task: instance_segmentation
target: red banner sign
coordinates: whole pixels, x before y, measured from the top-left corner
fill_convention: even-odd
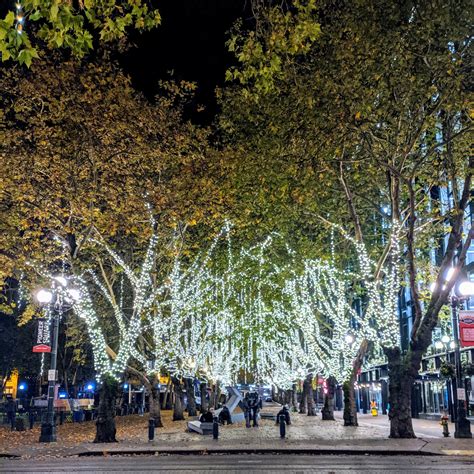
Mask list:
[[[474,346],[474,311],[467,311],[463,310],[459,312],[459,331],[460,337],[461,347],[467,347]]]

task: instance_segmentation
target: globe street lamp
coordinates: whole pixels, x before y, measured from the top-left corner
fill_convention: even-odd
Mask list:
[[[472,438],[470,423],[466,416],[465,397],[459,401],[458,394],[458,390],[464,390],[464,379],[462,374],[460,348],[459,335],[459,303],[464,301],[474,294],[474,285],[470,282],[462,282],[458,287],[458,295],[454,291],[451,296],[451,302],[453,325],[453,335],[456,376],[456,381],[455,404],[457,408],[454,437],[457,438]]]
[[[465,397],[461,400],[458,399],[458,389],[461,393],[464,389],[464,382],[462,374],[459,335],[459,321],[458,314],[459,304],[474,295],[474,283],[469,281],[463,281],[455,285],[448,296],[452,312],[453,340],[450,344],[450,347],[454,346],[455,378],[455,384],[456,390],[453,390],[455,410],[455,429],[454,438],[472,438],[470,423],[466,416]],[[453,267],[448,270],[445,280],[450,281],[454,273]]]
[[[50,306],[51,316],[53,323],[51,357],[50,370],[48,373],[48,401],[46,417],[45,421],[41,424],[41,432],[39,442],[57,442],[56,427],[54,416],[54,400],[55,386],[57,375],[56,366],[57,368],[57,355],[59,327],[59,321],[66,306],[79,298],[79,292],[74,289],[67,289],[68,281],[62,276],[57,276],[52,279],[51,289],[40,289],[36,294],[37,301],[41,304]]]

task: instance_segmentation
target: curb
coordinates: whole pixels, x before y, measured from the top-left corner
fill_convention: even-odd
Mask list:
[[[189,455],[244,454],[295,454],[318,455],[349,455],[372,456],[376,455],[385,456],[395,456],[399,455],[406,456],[410,455],[415,456],[435,456],[439,455],[446,456],[446,454],[419,450],[392,450],[382,449],[378,450],[370,449],[362,449],[358,450],[350,449],[331,449],[297,448],[299,447],[281,449],[277,448],[224,448],[211,448],[177,449],[170,448],[140,449],[126,450],[128,449],[110,450],[84,451],[72,454],[75,456],[83,457],[106,456],[141,455]]]

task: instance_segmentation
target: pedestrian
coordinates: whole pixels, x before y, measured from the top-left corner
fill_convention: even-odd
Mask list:
[[[253,427],[258,427],[258,414],[262,406],[262,401],[257,392],[253,392],[248,394],[248,398],[249,416],[249,422],[247,427],[250,427],[250,420],[254,421],[253,422]]]
[[[12,432],[15,428],[16,410],[16,403],[14,399],[10,396],[7,401],[6,408],[7,418],[9,423],[10,423]]]
[[[290,416],[289,409],[288,405],[284,405],[281,410],[280,410],[276,416],[276,425],[280,424],[279,423],[280,417],[282,415],[284,415],[286,424],[289,425],[291,424],[291,420]]]
[[[224,405],[220,413],[219,414],[219,422],[223,425],[228,424],[232,424],[232,420],[230,412],[227,406]]]
[[[249,393],[247,392],[242,402],[242,406],[244,414],[246,424],[246,428],[250,428],[250,414],[249,397]]]
[[[207,410],[206,412],[201,414],[198,421],[206,423],[211,423],[213,422],[213,418],[214,416],[212,411],[211,410]]]

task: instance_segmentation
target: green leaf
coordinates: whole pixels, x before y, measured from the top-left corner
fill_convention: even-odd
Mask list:
[[[10,11],[6,16],[4,21],[5,21],[8,26],[13,26],[13,25],[15,21],[15,16],[13,11]]]
[[[30,21],[35,21],[39,20],[42,16],[40,11],[38,9],[29,16],[29,18]]]
[[[57,3],[55,2],[51,5],[50,12],[50,17],[53,21],[57,19],[58,14],[58,10],[59,8]]]

